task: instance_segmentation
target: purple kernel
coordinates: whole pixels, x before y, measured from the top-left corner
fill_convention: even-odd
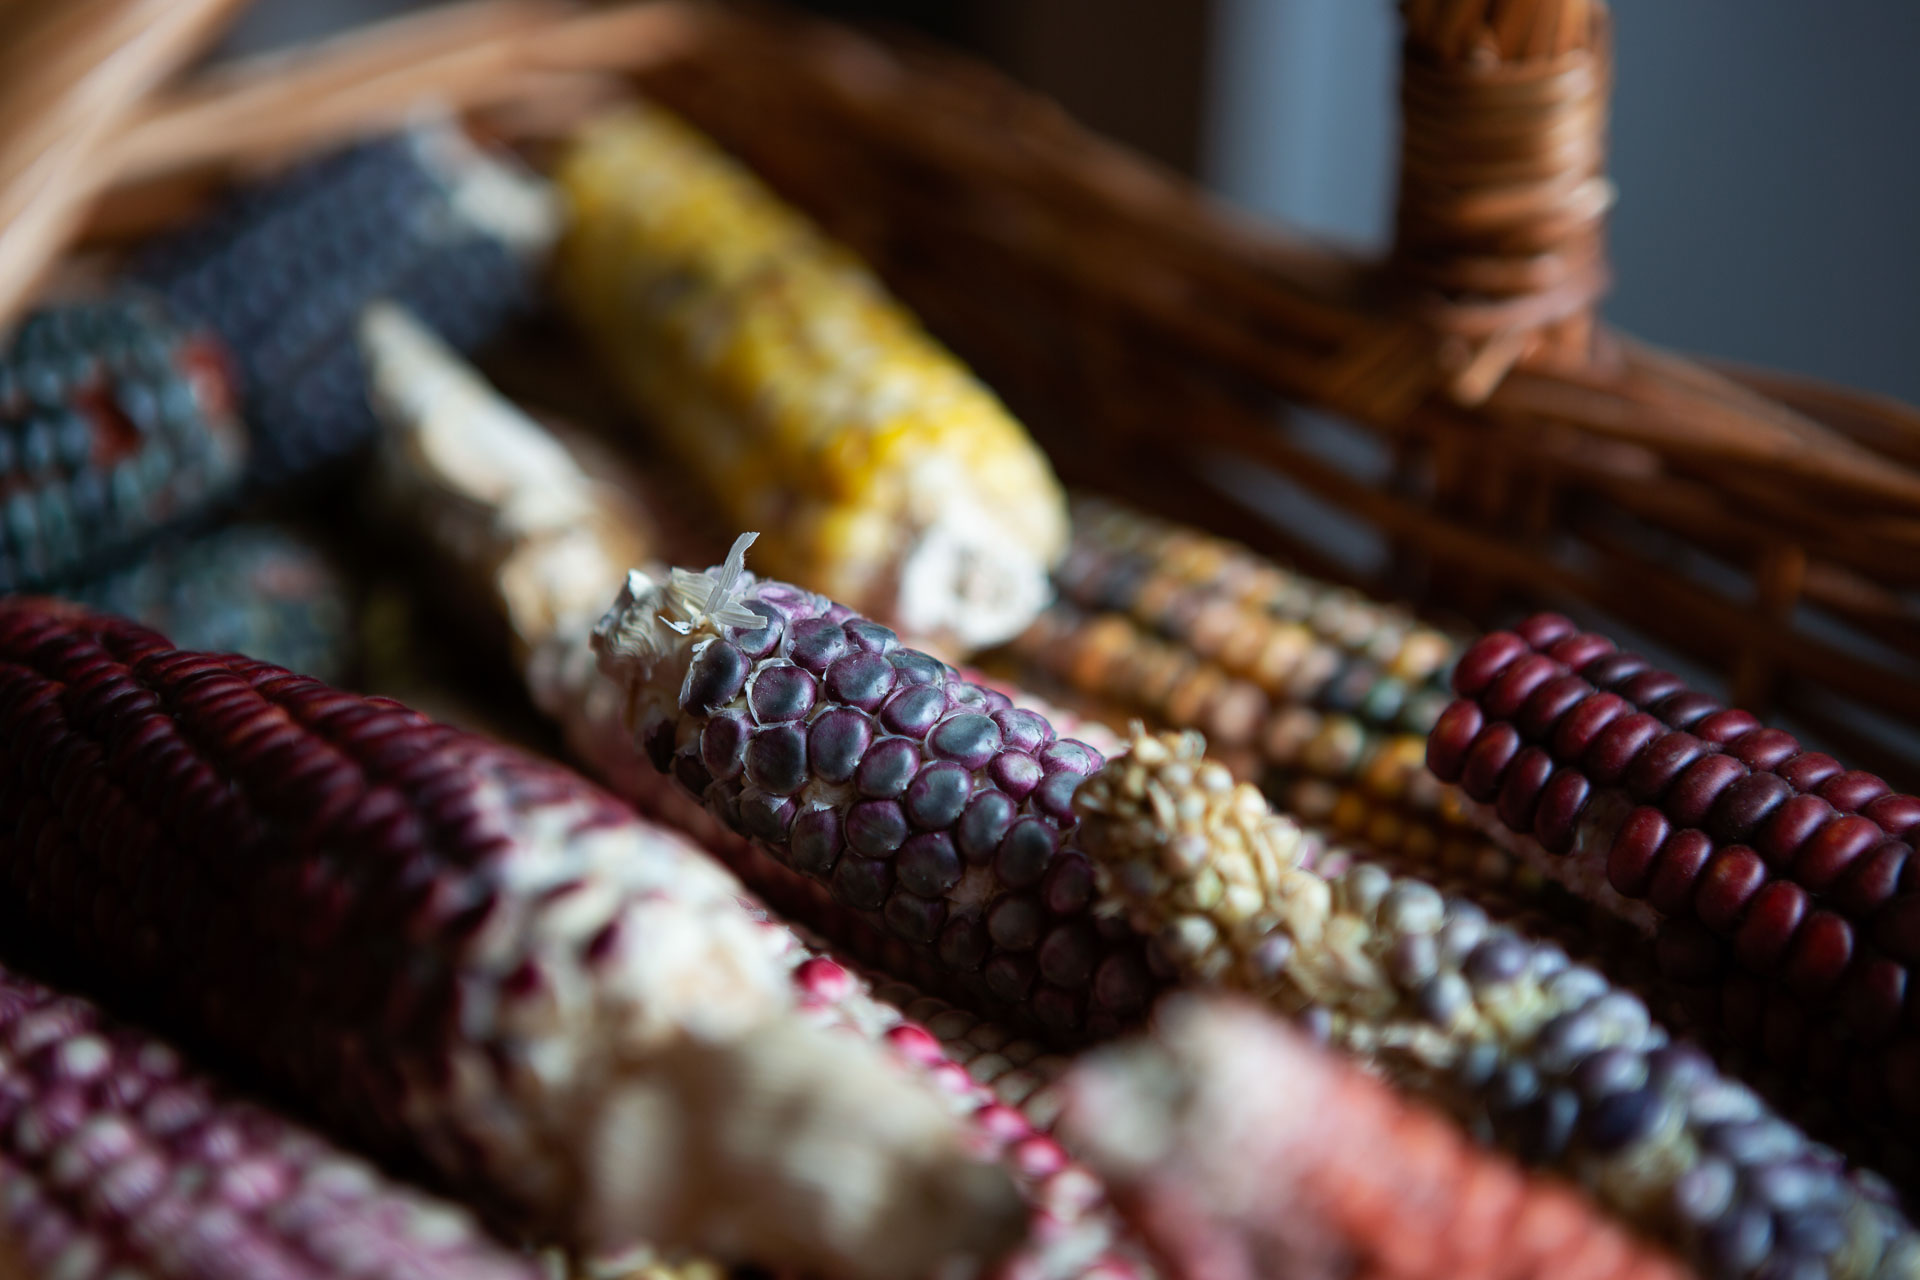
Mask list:
[[[862,796],[870,798],[890,798],[904,794],[920,766],[921,758],[919,748],[906,738],[887,737],[873,745],[859,764],[855,777],[856,787]]]
[[[713,778],[701,761],[697,754],[690,751],[676,755],[673,764],[673,776],[689,793],[697,797],[704,795]]]
[[[1141,962],[1131,954],[1115,954],[1104,960],[1094,974],[1091,998],[1097,1006],[1116,1013],[1125,1014],[1145,1007],[1153,989],[1152,977]]]
[[[1050,772],[1065,771],[1084,776],[1092,774],[1104,765],[1104,757],[1090,746],[1075,739],[1060,739],[1045,746],[1038,754],[1039,761]]]
[[[1040,784],[1044,776],[1043,768],[1033,756],[1017,750],[1008,750],[1000,753],[993,758],[988,767],[989,776],[997,787],[1017,799],[1025,798]]]
[[[781,664],[762,668],[753,678],[748,687],[748,706],[755,719],[764,724],[785,722],[804,718],[811,710],[817,697],[817,685],[813,675],[798,666]]]
[[[855,804],[848,813],[844,834],[847,845],[856,852],[871,858],[883,857],[899,848],[908,836],[909,826],[900,804],[890,800],[872,800]]]
[[[779,724],[764,728],[755,733],[746,751],[745,774],[749,782],[767,792],[777,795],[791,795],[805,785],[807,778],[807,735],[800,725]]]
[[[939,935],[946,916],[946,904],[898,888],[887,900],[883,915],[884,920],[891,932],[907,941],[921,944],[932,943]]]
[[[767,620],[756,628],[727,627],[725,634],[748,657],[754,659],[764,658],[778,648],[786,627],[786,618],[780,609],[763,599],[746,601],[745,608]]]
[[[700,742],[700,759],[709,775],[714,779],[729,780],[738,777],[743,769],[751,725],[745,716],[736,712],[717,714],[702,730]]]
[[[1529,957],[1525,944],[1513,937],[1499,935],[1480,943],[1470,954],[1463,969],[1465,975],[1477,988],[1515,980],[1526,970]]]
[[[1031,711],[1017,708],[1009,708],[993,712],[992,718],[1001,731],[1005,745],[1009,748],[1029,753],[1036,752],[1054,740],[1055,734],[1049,723],[1041,716]]]
[[[916,739],[923,739],[940,720],[946,709],[946,696],[941,688],[929,686],[913,686],[898,691],[886,704],[881,713],[881,724],[891,731]]]
[[[850,652],[852,647],[842,627],[825,619],[815,618],[796,623],[790,630],[793,638],[790,657],[799,666],[816,675],[824,674],[833,663]]]
[[[1014,1003],[1025,1002],[1035,980],[1036,968],[1031,957],[1023,955],[1000,954],[994,956],[986,965],[983,976],[989,992],[998,999]]]
[[[949,671],[941,662],[927,654],[913,649],[894,649],[885,656],[897,672],[897,683],[904,686],[923,685],[944,685]]]
[[[945,828],[957,821],[966,807],[972,792],[972,775],[958,763],[937,761],[923,767],[907,788],[905,802],[909,819],[917,826],[923,828]]]
[[[904,888],[924,898],[940,898],[960,880],[963,869],[961,860],[949,836],[941,832],[926,832],[908,839],[895,859],[896,874]]]
[[[831,890],[836,901],[859,910],[877,910],[885,903],[892,886],[893,873],[890,864],[883,859],[848,856],[841,859],[832,875]]]
[[[1009,895],[995,905],[987,917],[988,933],[995,945],[1008,951],[1028,951],[1039,944],[1046,918],[1045,911],[1035,899],[1022,895]]]
[[[857,618],[843,624],[843,629],[850,643],[861,652],[884,655],[896,647],[898,643],[897,635],[891,629],[869,620]]]
[[[952,716],[937,725],[927,739],[927,745],[934,754],[956,762],[970,770],[985,767],[1001,746],[1001,731],[993,720],[983,714],[965,713]]]
[[[1097,951],[1097,939],[1086,922],[1072,922],[1057,926],[1049,932],[1039,948],[1038,957],[1041,976],[1048,982],[1069,989],[1085,986],[1091,979]]]
[[[744,688],[752,663],[741,649],[722,640],[713,640],[708,642],[691,664],[680,697],[680,709],[690,714],[705,715],[732,701]]]
[[[1069,848],[1054,859],[1041,884],[1041,897],[1048,910],[1057,915],[1072,915],[1084,910],[1094,901],[1096,884],[1091,862],[1083,852]]]
[[[977,915],[957,915],[949,919],[939,938],[937,950],[941,963],[950,969],[964,972],[976,969],[984,963],[991,947],[991,941],[985,925]]]
[[[1050,863],[1057,848],[1057,835],[1051,826],[1037,819],[1029,817],[1014,822],[999,845],[994,860],[994,870],[999,879],[1013,888],[1024,888],[1038,883]]]
[[[838,814],[831,808],[819,808],[802,813],[794,821],[788,845],[789,863],[794,869],[814,878],[825,878],[838,860],[842,850],[841,823]]]
[[[850,781],[870,748],[874,735],[873,723],[864,713],[849,707],[836,707],[825,711],[814,720],[808,731],[808,753],[813,774],[827,783],[841,784]]]
[[[975,795],[968,805],[955,829],[956,846],[963,857],[969,864],[980,865],[991,859],[1007,834],[1016,814],[1017,805],[1007,795],[987,789]]]
[[[754,788],[748,788],[740,794],[738,804],[740,829],[749,835],[774,845],[785,844],[797,808],[791,800]]]
[[[828,669],[825,679],[827,692],[834,700],[868,711],[876,710],[886,699],[894,687],[895,669],[882,657],[876,654],[862,652],[850,654],[835,661]]]
[[[1071,825],[1075,820],[1073,798],[1084,780],[1082,776],[1071,772],[1062,771],[1050,774],[1032,794],[1031,803],[1035,809],[1063,827]]]

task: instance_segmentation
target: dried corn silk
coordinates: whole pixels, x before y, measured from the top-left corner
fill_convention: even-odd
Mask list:
[[[1136,735],[1129,750],[1087,781],[1076,798],[1085,848],[1095,857],[1102,890],[1194,980],[1254,994],[1463,1120],[1475,1133],[1580,1183],[1637,1228],[1671,1245],[1712,1277],[1757,1277],[1766,1263],[1789,1262],[1861,1278],[1920,1261],[1919,1243],[1876,1178],[1846,1175],[1837,1156],[1771,1114],[1752,1090],[1720,1076],[1700,1050],[1672,1042],[1641,1001],[1552,946],[1491,922],[1478,906],[1328,849],[1205,756],[1199,735]]]
[[[860,609],[914,637],[962,652],[1002,641],[1027,624],[1049,596],[1047,572],[1066,546],[1065,498],[1039,449],[992,394],[926,333],[865,268],[701,136],[663,111],[643,106],[588,126],[558,169],[573,220],[559,254],[562,294],[639,408],[734,527],[766,530],[765,560],[772,571]]]

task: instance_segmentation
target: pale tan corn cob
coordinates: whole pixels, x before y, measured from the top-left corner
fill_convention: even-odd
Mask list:
[[[1118,1187],[1129,1218],[1179,1275],[1224,1280],[1683,1280],[1685,1269],[1607,1222],[1568,1188],[1528,1176],[1499,1157],[1474,1149],[1443,1120],[1397,1099],[1378,1082],[1320,1052],[1257,1008],[1179,994],[1156,1009],[1155,1036],[1090,1054],[1067,1079],[1063,1135]]]
[[[558,258],[562,294],[634,401],[735,527],[765,531],[764,560],[770,570],[883,620],[910,636],[961,652],[1004,640],[1027,624],[1049,596],[1047,571],[1067,546],[1066,499],[1040,450],[991,393],[925,332],[864,267],[707,140],[663,111],[644,105],[587,127],[557,169],[572,221]]]
[[[486,391],[469,372],[454,378],[448,353],[417,347],[417,362],[382,341],[377,327],[368,330],[374,366],[395,380],[423,374],[437,386],[461,388],[451,397],[398,387],[380,400],[392,441],[384,448],[388,492],[415,527],[449,528],[434,508],[447,503],[488,536],[435,539],[434,546],[448,568],[481,587],[492,608],[516,619],[515,638],[530,691],[565,732],[570,749],[646,813],[688,831],[729,865],[765,870],[767,862],[635,753],[617,691],[596,669],[586,633],[606,600],[573,593],[574,574],[535,578],[551,589],[540,607],[514,613],[503,566],[530,561],[541,544],[577,547],[581,563],[605,562],[642,537],[629,505],[588,484],[579,469],[497,467],[491,459],[457,456],[406,445],[407,439],[482,418],[487,428],[464,437],[465,448],[509,456],[562,447],[540,427],[500,402],[459,412],[469,393]],[[816,1023],[887,1042],[936,1082],[979,1143],[999,1154],[1028,1200],[1028,1243],[1007,1265],[1014,1276],[1118,1280],[1143,1273],[1142,1264],[1116,1225],[1099,1185],[1044,1135],[1054,1113],[1043,1090],[1061,1064],[1024,1042],[998,1038],[981,1024],[916,994],[911,1006],[953,1036],[957,1020],[967,1020],[966,1039],[953,1039],[956,1061],[943,1060],[934,1037],[906,1020],[898,1008],[875,999],[853,974],[805,945],[787,928],[765,920],[770,943],[787,965],[801,1006]],[[538,501],[538,495],[520,492],[551,476],[579,496],[568,520],[548,529],[484,516],[489,509],[512,510]],[[499,486],[462,486],[460,475],[500,476]],[[998,1054],[978,1051],[989,1039],[999,1045]],[[422,420],[452,410],[445,424]]]
[[[1490,923],[1478,907],[1365,862],[1333,858],[1294,822],[1273,812],[1259,792],[1206,760],[1199,735],[1138,735],[1129,751],[1088,780],[1076,797],[1085,843],[1100,865],[1102,887],[1190,974],[1203,982],[1255,993],[1529,1160],[1578,1180],[1638,1228],[1666,1241],[1713,1276],[1754,1277],[1770,1259],[1824,1266],[1834,1275],[1871,1277],[1920,1258],[1920,1243],[1876,1185],[1843,1177],[1836,1157],[1776,1118],[1744,1087],[1717,1077],[1704,1054],[1672,1043],[1639,1000],[1589,969],[1570,965],[1565,952]],[[1767,1142],[1728,1141],[1728,1127],[1761,1126],[1774,1134]],[[1692,1184],[1720,1178],[1726,1193],[1701,1203]],[[1782,1179],[1795,1184],[1791,1197],[1768,1190]]]

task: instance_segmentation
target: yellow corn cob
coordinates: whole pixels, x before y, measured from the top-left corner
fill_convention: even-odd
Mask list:
[[[995,397],[888,295],[866,268],[697,133],[659,109],[644,106],[588,127],[558,168],[573,220],[558,261],[562,295],[652,424],[736,527],[765,531],[758,554],[766,571],[824,593],[917,638],[967,651],[1006,639],[1027,624],[1049,596],[1047,572],[1067,546],[1066,498],[1038,448]]]

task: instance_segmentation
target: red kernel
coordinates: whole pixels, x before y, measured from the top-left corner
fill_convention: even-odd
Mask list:
[[[1796,793],[1788,796],[1764,823],[1753,843],[1756,848],[1772,865],[1781,866],[1789,863],[1804,844],[1837,816],[1831,806],[1817,796]]]
[[[1760,772],[1738,778],[1722,792],[1708,815],[1707,830],[1720,842],[1729,843],[1747,840],[1779,808],[1794,795],[1790,786],[1776,775]]]
[[[1485,714],[1491,719],[1511,719],[1537,689],[1557,676],[1567,674],[1558,664],[1541,654],[1531,653],[1519,658],[1509,665],[1478,699]]]
[[[1444,711],[1429,734],[1426,757],[1428,768],[1444,782],[1458,781],[1467,754],[1484,725],[1484,718],[1477,704],[1465,698],[1455,701]]]
[[[1900,794],[1889,794],[1879,797],[1861,808],[1861,813],[1876,823],[1891,836],[1901,837],[1920,825],[1920,797]]]
[[[1613,694],[1600,693],[1583,700],[1562,716],[1554,731],[1551,745],[1557,759],[1564,761],[1578,760],[1604,728],[1631,710],[1625,700]]]
[[[1464,697],[1474,697],[1483,691],[1514,661],[1529,651],[1529,645],[1519,636],[1509,631],[1496,631],[1483,636],[1465,651],[1455,666],[1452,681],[1453,691]]]
[[[1636,713],[1623,716],[1603,729],[1584,753],[1583,763],[1590,780],[1597,786],[1615,786],[1639,753],[1663,731],[1663,726],[1653,717],[1645,713]]]
[[[1734,738],[1726,744],[1727,752],[1755,769],[1773,770],[1802,751],[1799,742],[1789,734],[1777,729],[1760,728]]]
[[[1492,801],[1498,792],[1506,769],[1520,749],[1519,732],[1510,724],[1502,722],[1489,725],[1477,736],[1464,764],[1460,779],[1461,788],[1473,799],[1484,803]]]
[[[1878,776],[1863,771],[1849,770],[1827,780],[1819,786],[1818,793],[1843,813],[1857,813],[1870,803],[1890,793],[1892,788]]]
[[[1676,731],[1663,733],[1638,752],[1624,776],[1625,785],[1634,798],[1642,802],[1657,802],[1682,771],[1708,752],[1708,746],[1693,735]]]
[[[1744,912],[1767,880],[1765,863],[1749,847],[1737,845],[1723,849],[1713,857],[1700,876],[1693,896],[1692,907],[1698,918],[1710,928],[1723,935],[1732,933],[1740,921]]]
[[[1533,832],[1542,847],[1555,854],[1565,854],[1572,845],[1576,828],[1591,793],[1591,786],[1584,775],[1573,769],[1560,769],[1554,773],[1541,793],[1539,803],[1534,815]]]
[[[1671,833],[1671,827],[1664,815],[1650,807],[1641,807],[1631,813],[1617,832],[1609,852],[1608,877],[1613,889],[1630,898],[1641,898],[1649,892],[1656,861]]]
[[[1545,652],[1556,661],[1577,672],[1590,663],[1615,651],[1615,644],[1606,637],[1593,633],[1581,633],[1561,639],[1546,647]]]
[[[1795,756],[1776,767],[1776,771],[1798,790],[1805,792],[1814,792],[1826,780],[1844,771],[1844,767],[1832,756],[1816,752],[1806,752]]]
[[[1514,717],[1517,726],[1530,741],[1545,741],[1565,714],[1594,692],[1592,686],[1578,676],[1563,674],[1544,682],[1530,695]]]
[[[1620,652],[1601,657],[1588,664],[1578,672],[1602,690],[1613,689],[1630,678],[1649,669],[1650,663],[1643,657],[1634,653]]]
[[[1761,727],[1758,719],[1749,712],[1736,709],[1723,709],[1704,718],[1692,729],[1696,735],[1707,741],[1717,744],[1724,744]]]
[[[1618,687],[1618,691],[1629,701],[1640,707],[1649,708],[1672,695],[1685,691],[1685,683],[1672,673],[1658,670],[1646,670],[1624,681]]]
[[[1505,771],[1497,801],[1497,814],[1510,830],[1523,833],[1531,830],[1541,792],[1553,771],[1553,763],[1547,753],[1539,747],[1530,746],[1522,749],[1514,758]]]
[[[1719,702],[1705,694],[1685,689],[1661,699],[1656,705],[1647,708],[1671,728],[1692,730],[1702,721],[1724,710]]]
[[[1709,813],[1724,793],[1737,782],[1750,775],[1747,767],[1727,756],[1716,753],[1697,760],[1676,781],[1667,795],[1663,808],[1676,823],[1691,826],[1703,826]]]
[[[1796,933],[1785,963],[1786,978],[1795,990],[1806,996],[1815,996],[1826,992],[1843,973],[1853,953],[1853,931],[1847,922],[1830,911],[1814,910]]]
[[[1544,649],[1577,633],[1577,627],[1571,620],[1557,613],[1544,612],[1529,617],[1514,629],[1524,641],[1535,649]]]
[[[1875,846],[1856,861],[1832,890],[1832,899],[1838,909],[1852,918],[1863,918],[1874,912],[1897,893],[1901,874],[1911,854],[1911,847],[1901,842],[1888,840]]]
[[[1734,938],[1735,953],[1742,965],[1755,972],[1769,975],[1780,965],[1809,911],[1809,899],[1805,891],[1793,883],[1776,880],[1765,885],[1755,897]]]
[[[1683,830],[1670,835],[1656,853],[1646,896],[1657,909],[1669,915],[1676,915],[1686,910],[1696,883],[1713,852],[1712,842],[1705,834],[1696,830]]]
[[[1789,873],[1795,881],[1815,892],[1823,891],[1841,879],[1856,860],[1886,838],[1879,828],[1868,820],[1857,815],[1837,818],[1819,829],[1802,843],[1789,865]]]

